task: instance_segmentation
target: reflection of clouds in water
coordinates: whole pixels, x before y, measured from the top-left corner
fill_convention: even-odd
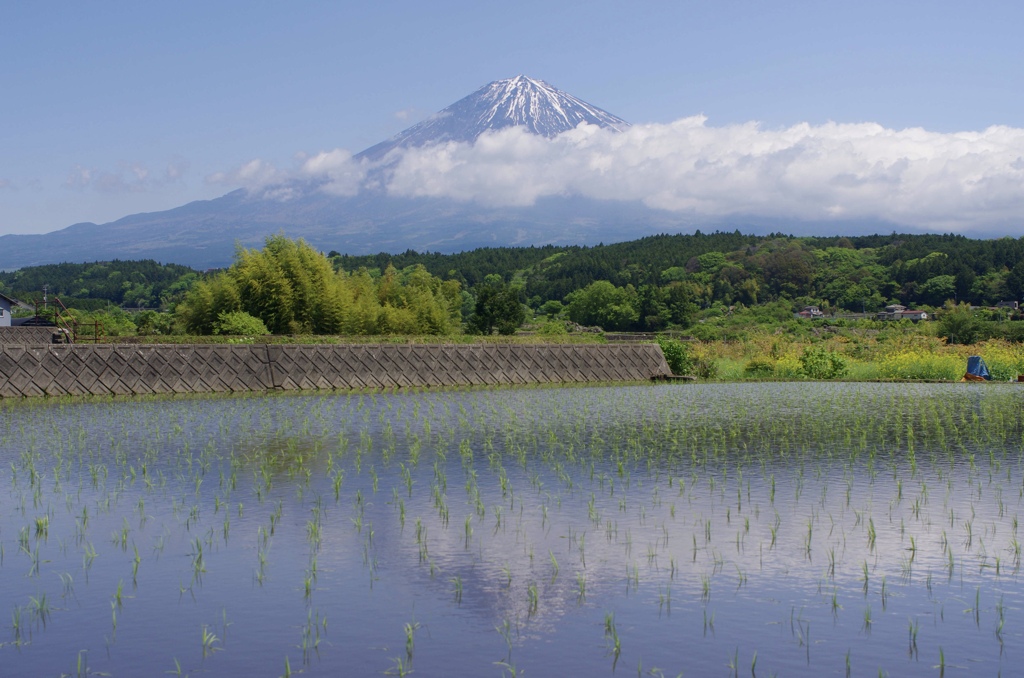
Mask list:
[[[298,624],[313,609],[344,620],[335,642],[387,648],[393,657],[404,623],[421,620],[436,639],[465,634],[473,651],[500,660],[505,642],[495,629],[508,619],[518,660],[549,657],[544,648],[552,639],[573,643],[581,636],[603,668],[608,663],[601,622],[606,611],[621,614],[621,631],[636,645],[677,642],[682,630],[699,634],[700,613],[719,614],[715,650],[750,643],[748,636],[802,608],[819,629],[834,587],[848,609],[823,636],[842,644],[866,605],[874,605],[878,628],[885,629],[880,597],[883,576],[891,596],[889,616],[931,615],[932,590],[920,585],[931,573],[940,602],[982,587],[989,617],[998,597],[1019,598],[1012,548],[1021,481],[1016,444],[1021,426],[1015,392],[938,386],[741,384],[559,389],[514,389],[359,395],[318,394],[287,397],[204,399],[66,406],[56,414],[63,430],[84,432],[65,441],[80,458],[63,484],[85,483],[82,500],[93,508],[110,488],[118,488],[113,510],[95,516],[93,539],[103,552],[94,577],[115,580],[101,592],[103,606],[132,557],[105,542],[129,514],[140,542],[167,530],[167,557],[143,565],[175,585],[188,578],[190,544],[197,537],[213,544],[197,607],[217,598],[217,586],[251,587],[236,633],[274,635],[275,626],[261,615],[268,604],[290,610],[289,624]],[[26,447],[48,455],[42,408],[0,410],[0,465],[20,467]],[[257,535],[279,506],[282,514],[269,545],[267,581],[256,585]],[[4,534],[15,534],[31,517],[17,518],[15,492],[0,494]],[[120,473],[142,465],[165,479],[151,490]],[[54,513],[51,530],[71,534],[79,507]],[[306,530],[320,508],[323,541],[314,553]],[[130,507],[145,497],[149,528],[136,529]],[[90,492],[89,467],[103,463],[111,475]],[[307,607],[302,588],[316,555],[318,575]],[[54,547],[44,554],[65,567],[81,553],[60,554]],[[231,515],[231,538],[220,540],[220,520]],[[426,551],[421,561],[416,520],[425,528]],[[586,599],[578,602],[577,573],[586,577]],[[948,547],[954,555],[955,582],[948,582]],[[948,614],[945,629],[973,621]],[[537,610],[530,611],[530,584],[537,586]],[[670,590],[674,617],[661,616]],[[869,567],[868,592],[862,593],[863,563]],[[454,577],[463,585],[461,605],[455,600]],[[873,643],[897,642],[881,630]],[[763,657],[789,646],[760,647]],[[6,574],[0,592],[14,590]],[[341,474],[336,500],[332,477]],[[195,505],[198,520],[185,528]],[[466,516],[473,530],[467,545]]]
[[[993,538],[1005,552],[1010,542],[1010,516],[996,516],[992,503],[971,502],[971,477],[921,466],[913,475],[904,460],[897,469],[889,459],[898,451],[894,444],[874,461],[874,476],[868,469],[866,454],[854,462],[827,456],[775,461],[763,471],[748,460],[738,497],[736,462],[710,462],[698,471],[683,468],[684,490],[680,497],[678,480],[671,489],[666,481],[637,473],[628,491],[610,463],[597,466],[607,485],[577,477],[571,490],[540,459],[530,458],[536,465],[509,475],[527,509],[505,516],[505,527],[495,536],[487,526],[494,522],[493,505],[500,502],[496,493],[486,499],[487,519],[473,518],[474,543],[481,560],[466,568],[458,564],[465,551],[463,521],[473,507],[454,510],[460,491],[451,493],[452,523],[446,531],[434,523],[432,554],[458,571],[467,592],[478,587],[521,612],[526,598],[521,588],[504,591],[505,565],[522,588],[522,579],[544,582],[550,574],[549,550],[560,560],[561,597],[573,589],[570,577],[583,569],[579,554],[566,547],[569,530],[585,535],[587,592],[624,590],[635,566],[641,582],[670,581],[676,596],[700,597],[707,577],[714,593],[722,585],[730,589],[756,581],[785,580],[795,589],[860,585],[866,561],[872,583],[885,576],[890,585],[929,572],[937,576],[947,567],[942,532],[959,568],[994,562]],[[713,402],[701,401],[689,423],[704,417],[707,426],[719,432],[735,423]],[[751,403],[740,428],[748,434],[766,424],[757,417],[769,410],[757,401]],[[801,399],[795,390],[771,411],[801,417]],[[981,532],[967,549],[962,516],[972,513]],[[573,417],[537,407],[538,421],[554,421],[555,427]],[[835,433],[824,420],[813,435],[825,442]],[[540,467],[543,491],[530,487],[530,475]],[[616,424],[596,417],[605,438]],[[582,409],[592,415],[602,407],[599,402],[588,402]],[[589,497],[594,496],[598,526],[590,518]],[[826,402],[844,398],[826,386]],[[776,478],[774,505],[770,497],[770,475]],[[954,526],[942,527],[952,509]],[[791,422],[780,425],[783,431],[798,428]],[[548,506],[548,528],[540,505]],[[660,430],[665,424],[664,418],[652,425]],[[870,529],[874,530],[873,549],[869,544]]]

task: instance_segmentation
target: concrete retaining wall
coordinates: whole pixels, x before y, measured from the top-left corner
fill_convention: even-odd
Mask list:
[[[0,327],[0,344],[47,344],[51,343],[53,334],[59,330],[55,327],[45,327],[33,326],[27,327],[17,326],[9,327]]]
[[[646,380],[671,373],[658,345],[141,345],[78,345],[0,345],[0,397],[223,392],[316,389],[383,388],[397,387],[588,382]]]

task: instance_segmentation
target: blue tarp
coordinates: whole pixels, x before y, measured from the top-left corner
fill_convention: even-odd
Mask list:
[[[985,363],[981,356],[969,356],[967,364],[967,373],[987,380],[991,380],[991,376]]]

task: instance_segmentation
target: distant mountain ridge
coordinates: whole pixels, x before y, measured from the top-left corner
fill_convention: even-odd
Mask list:
[[[302,237],[317,248],[356,255],[410,250],[450,253],[488,246],[529,245],[584,245],[629,240],[653,234],[705,228],[745,226],[743,220],[716,221],[650,208],[640,203],[567,196],[544,197],[528,207],[493,207],[446,198],[419,198],[390,196],[385,188],[388,168],[402,150],[452,142],[474,143],[482,134],[516,126],[548,139],[585,123],[617,132],[630,128],[630,123],[541,81],[523,75],[489,84],[394,137],[369,148],[354,157],[361,167],[371,170],[360,192],[349,197],[325,191],[325,179],[296,179],[258,191],[236,190],[215,199],[192,202],[166,211],[130,215],[106,224],[81,223],[42,235],[0,235],[0,269],[9,270],[31,265],[122,259],[150,259],[202,269],[229,265],[237,246],[260,247],[267,235],[282,232],[289,237]]]

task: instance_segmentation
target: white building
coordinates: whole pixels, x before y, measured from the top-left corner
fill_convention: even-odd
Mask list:
[[[12,324],[11,320],[12,316],[12,308],[17,305],[21,306],[21,302],[17,300],[0,293],[0,327],[10,327]]]

